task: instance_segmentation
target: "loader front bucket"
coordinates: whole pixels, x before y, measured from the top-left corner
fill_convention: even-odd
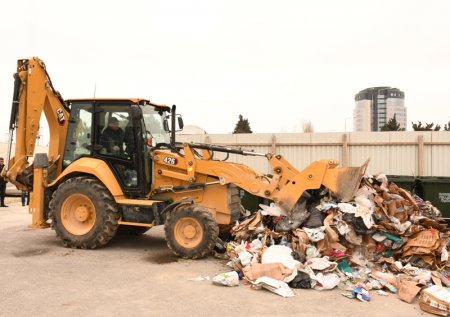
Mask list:
[[[328,169],[325,174],[322,184],[326,187],[339,199],[345,202],[350,201],[359,187],[361,180],[365,173],[369,160],[367,160],[362,166],[358,167],[344,167]]]

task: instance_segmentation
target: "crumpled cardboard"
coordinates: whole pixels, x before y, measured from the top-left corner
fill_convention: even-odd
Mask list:
[[[321,257],[311,258],[306,261],[306,265],[307,265],[312,268],[311,269],[319,271],[323,271],[327,272],[330,271],[334,271],[337,267],[337,263],[328,260],[330,259],[326,256],[323,257]]]
[[[249,237],[250,237],[251,232],[254,232],[258,230],[258,228],[262,228],[261,225],[262,225],[261,218],[261,214],[260,212],[256,212],[253,216],[247,219],[239,224],[233,228],[233,230],[235,234],[236,240],[240,241],[241,240],[245,240]],[[259,229],[262,230],[264,229]]]
[[[441,310],[440,309],[430,305],[430,304],[424,301],[420,300],[419,301],[419,307],[424,311],[433,314],[443,316],[449,316],[449,314],[447,311]]]
[[[321,226],[301,224],[293,227],[286,218],[286,230],[277,231],[277,226],[284,217],[275,210],[262,207],[262,211],[258,212],[233,228],[235,241],[231,251],[227,251],[234,269],[244,271],[245,279],[255,282],[262,277],[286,282],[290,271],[295,276],[301,270],[311,278],[311,288],[333,288],[340,278],[348,278],[339,287],[352,291],[358,285],[370,284],[370,288],[397,293],[399,298],[408,303],[413,302],[421,286],[429,285],[431,279],[436,283],[443,285],[449,284],[450,266],[447,245],[450,235],[450,231],[442,221],[440,212],[429,203],[392,183],[388,184],[386,179],[382,185],[371,177],[363,177],[359,192],[351,202],[343,203],[327,191],[316,192],[307,203],[303,202],[301,210],[303,216],[311,216],[316,211],[320,211]],[[341,261],[346,257],[351,266],[346,274],[333,275],[321,273],[336,270],[332,261]],[[429,310],[437,309],[439,314],[443,314],[441,310],[422,300],[421,305]],[[273,291],[284,287],[276,283],[271,286]],[[250,256],[244,251],[245,258],[239,255],[244,250],[253,255],[249,264]],[[431,276],[431,270],[439,269],[438,275]],[[263,258],[270,258],[270,262],[264,262]],[[263,218],[261,212],[268,213]]]
[[[443,273],[436,271],[435,271],[430,274],[432,274],[432,278],[435,285],[442,286],[442,285],[446,287],[450,287],[450,281]],[[435,279],[439,279],[440,281],[440,283],[436,281],[438,280]]]
[[[401,188],[398,188],[398,191],[401,196],[408,202],[413,206],[413,210],[418,212],[419,208],[415,200],[414,200],[409,192]]]
[[[326,237],[329,243],[330,242],[337,242],[339,241],[339,237],[338,233],[331,228],[331,224],[333,223],[333,213],[330,213],[326,218],[324,222],[325,229],[324,229]]]
[[[259,278],[265,276],[278,280],[283,281],[286,279],[284,278],[291,276],[294,270],[286,267],[281,263],[269,263],[263,264],[255,263],[255,264],[243,268],[243,272],[246,279],[250,281],[254,281]]]
[[[407,278],[400,278],[397,284],[398,286],[398,297],[402,300],[408,303],[412,303],[414,299],[419,293],[421,289],[418,285],[417,287],[417,282],[411,280]]]
[[[410,238],[408,240],[403,248],[403,257],[407,257],[414,254],[419,255],[425,255],[430,254],[437,250],[440,246],[439,235],[439,231],[432,229],[421,231],[416,234]]]
[[[423,290],[422,290],[419,303],[421,309],[427,312],[443,316],[450,316],[450,289],[440,286],[434,285]]]
[[[309,239],[307,234],[306,233],[303,229],[297,229],[293,231],[292,240],[292,248],[293,250],[298,252],[303,255],[307,254],[306,253],[306,249],[309,243]]]
[[[390,273],[385,273],[380,271],[374,270],[372,270],[371,275],[373,277],[378,280],[380,280],[382,279],[396,287],[398,286],[397,283],[398,282],[394,274]]]

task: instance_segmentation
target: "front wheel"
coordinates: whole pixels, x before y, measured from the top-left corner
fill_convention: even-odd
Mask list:
[[[64,246],[73,248],[92,249],[102,246],[109,242],[117,231],[120,214],[112,196],[102,183],[93,178],[87,177],[74,177],[62,183],[54,193],[50,205],[50,211],[49,215],[52,222],[52,227],[55,231],[57,236],[61,239]]]
[[[168,247],[177,255],[184,258],[194,259],[201,258],[205,256],[212,251],[219,234],[219,228],[215,219],[208,209],[202,206],[193,204],[183,204],[176,207],[168,216],[165,225],[165,233]]]

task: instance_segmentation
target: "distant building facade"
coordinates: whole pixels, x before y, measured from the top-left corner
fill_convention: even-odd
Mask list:
[[[405,93],[396,88],[386,87],[372,87],[361,91],[355,95],[355,106],[353,116],[353,125],[354,131],[363,131],[367,132],[372,131],[380,131],[383,126],[392,118],[396,115],[396,119],[400,126],[406,130],[407,124],[407,110],[404,104]]]

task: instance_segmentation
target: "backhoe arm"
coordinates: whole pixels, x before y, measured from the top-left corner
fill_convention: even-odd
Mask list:
[[[323,160],[315,161],[302,171],[296,169],[280,155],[268,154],[264,155],[255,153],[254,155],[266,157],[273,171],[272,175],[259,174],[247,166],[242,164],[203,159],[199,158],[188,144],[184,144],[183,157],[176,158],[177,165],[164,167],[172,159],[165,159],[172,157],[173,153],[161,151],[157,151],[154,157],[159,174],[168,178],[174,178],[192,183],[196,182],[199,174],[217,177],[222,185],[231,183],[257,196],[264,197],[276,202],[288,211],[291,211],[305,190],[320,188],[322,185],[326,187],[336,196],[344,201],[350,200],[357,189],[367,166],[368,161],[360,167],[338,168],[339,161],[333,160]]]
[[[17,67],[17,73],[14,74],[15,81],[9,131],[9,140],[7,165],[5,169],[6,173],[6,179],[14,184],[20,189],[25,190],[33,185],[28,180],[24,178],[24,171],[28,165],[28,156],[34,156],[36,140],[39,130],[39,125],[42,112],[44,112],[49,127],[50,137],[48,156],[51,165],[56,171],[56,176],[61,172],[62,160],[58,160],[63,154],[67,130],[67,122],[69,110],[58,92],[54,89],[49,76],[46,70],[44,62],[36,57],[25,59],[18,60]],[[14,156],[11,157],[11,148],[14,130],[16,130],[16,138]]]

